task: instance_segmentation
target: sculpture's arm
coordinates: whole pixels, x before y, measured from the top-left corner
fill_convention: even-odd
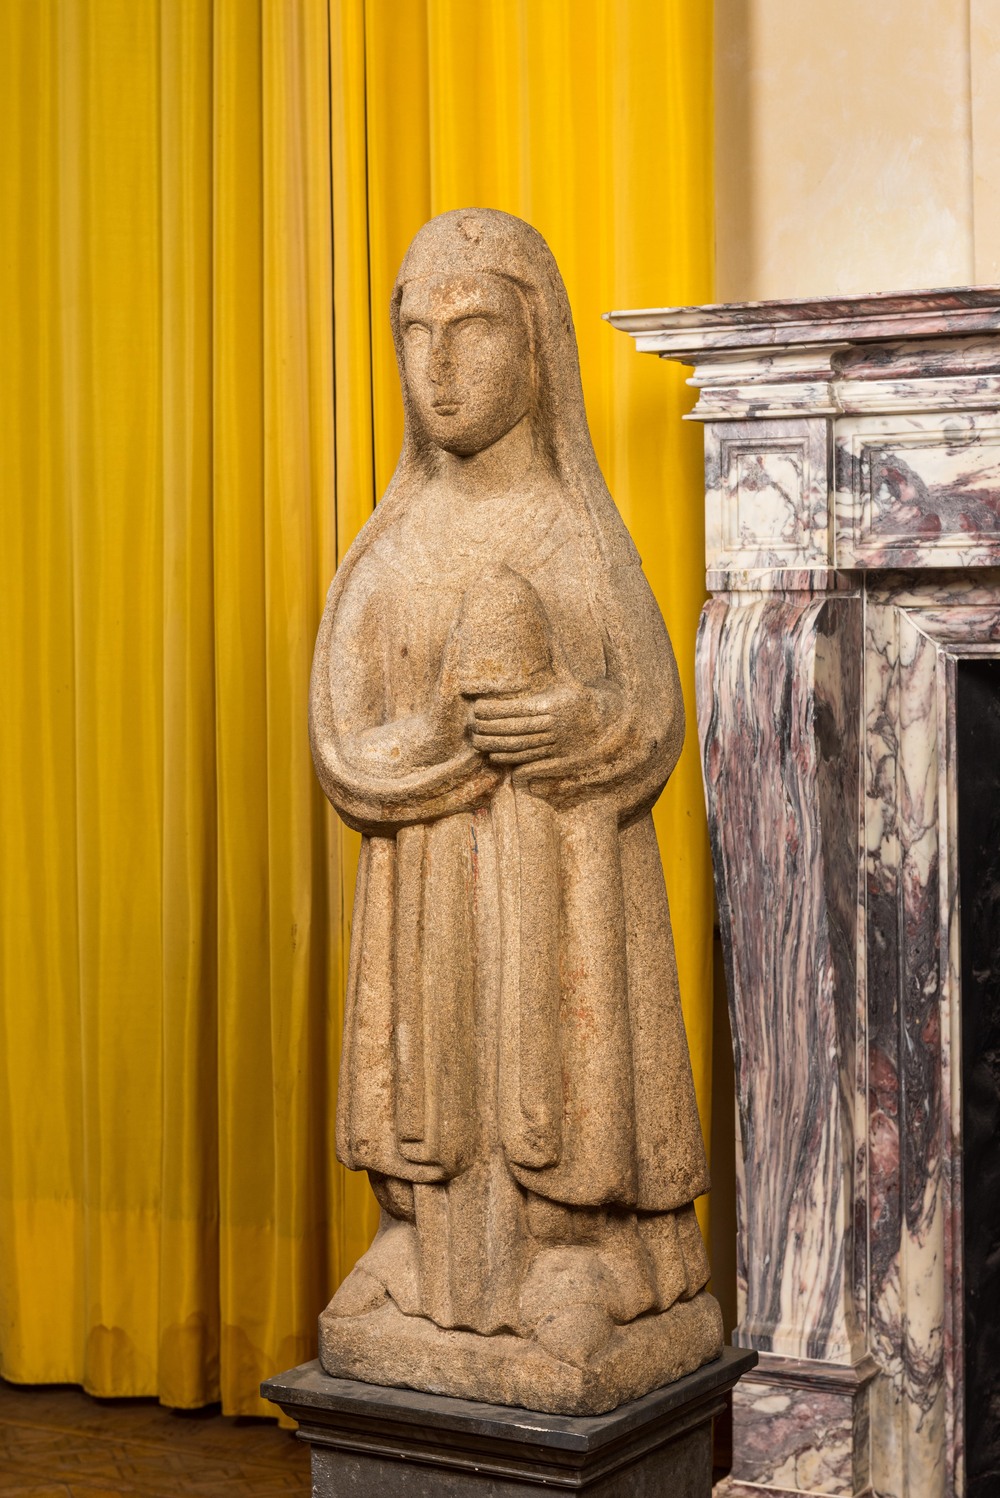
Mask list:
[[[384,600],[360,579],[328,602],[317,641],[310,694],[310,734],[316,770],[324,791],[346,822],[362,831],[385,832],[408,823],[430,820],[482,804],[501,777],[470,744],[465,734],[466,704],[446,680],[437,682],[426,711],[390,718],[386,687],[392,631]]]
[[[575,680],[564,666],[557,667],[554,679],[539,692],[525,695],[514,705],[501,699],[478,701],[472,742],[497,765],[512,768],[516,778],[535,787],[546,799],[565,804],[597,792],[613,795],[623,818],[651,805],[661,791],[679,755],[684,733],[684,713],[675,661],[659,610],[639,566],[619,566],[609,575],[603,588],[606,676],[590,684]]]
[[[652,805],[660,794],[681,753],[685,729],[683,698],[674,654],[658,604],[639,565],[626,565],[615,568],[609,608],[609,674],[620,690],[620,715],[611,726],[612,739],[604,751],[610,762],[608,780],[616,789],[622,816]]]

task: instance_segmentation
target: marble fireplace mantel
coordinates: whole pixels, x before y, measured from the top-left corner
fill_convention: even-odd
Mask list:
[[[1000,1354],[1000,1179],[1000,1062],[1000,985],[1000,905],[980,898],[1000,861],[1000,678],[987,661],[1000,658],[1000,287],[608,314],[641,350],[694,366],[695,419],[705,423],[707,602],[698,639],[699,726],[733,1028],[738,1100],[739,1325],[735,1340],[762,1355],[735,1393],[732,1495],[803,1493],[901,1498],[990,1498],[1000,1486]]]

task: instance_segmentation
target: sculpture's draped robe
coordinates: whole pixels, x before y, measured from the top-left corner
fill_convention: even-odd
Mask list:
[[[663,622],[619,520],[623,543],[601,558],[572,507],[552,487],[518,501],[478,500],[446,513],[432,488],[419,489],[360,537],[335,583],[319,637],[313,693],[313,738],[320,778],[335,807],[364,834],[356,897],[337,1121],[338,1154],[347,1166],[371,1172],[391,1228],[406,1222],[412,1277],[386,1267],[387,1286],[403,1310],[487,1332],[516,1324],[523,1277],[538,1244],[601,1243],[628,1236],[642,1266],[632,1288],[619,1286],[620,1320],[700,1289],[708,1273],[691,1203],[709,1185],[678,996],[666,894],[650,809],[676,759],[683,733],[676,670]],[[532,586],[547,622],[555,667],[613,693],[614,709],[602,734],[576,746],[545,780],[500,773],[470,747],[446,763],[434,763],[429,718],[435,686],[465,645],[458,624],[502,563]]]

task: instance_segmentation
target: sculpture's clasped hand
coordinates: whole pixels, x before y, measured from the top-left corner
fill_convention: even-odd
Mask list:
[[[475,700],[471,736],[471,743],[497,767],[513,767],[529,764],[540,770],[581,752],[603,731],[613,707],[613,688],[586,686],[569,676],[558,676],[541,690],[502,697],[482,697]]]
[[[467,750],[469,730],[472,725],[471,704],[457,692],[448,692],[439,689],[435,694],[429,715],[431,756],[435,763],[451,759]]]

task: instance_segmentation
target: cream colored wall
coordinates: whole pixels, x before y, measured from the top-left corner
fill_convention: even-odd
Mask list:
[[[716,54],[717,296],[721,300],[851,293],[1000,281],[1000,0],[715,0]]]
[[[970,50],[971,106],[974,182],[974,248],[976,281],[985,284],[1000,283],[1000,0],[971,0]]]

